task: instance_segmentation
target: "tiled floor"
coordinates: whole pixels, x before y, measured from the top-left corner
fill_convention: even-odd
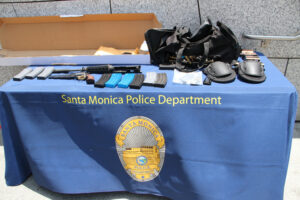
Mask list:
[[[40,200],[50,199],[59,200],[120,200],[161,200],[166,199],[148,195],[136,195],[124,192],[120,193],[103,193],[93,194],[71,195],[65,195],[51,192],[37,185],[31,176],[24,184],[14,187],[7,187],[5,183],[4,174],[4,152],[2,142],[2,137],[0,137],[0,199],[11,200],[33,200],[31,199]],[[300,153],[300,123],[296,123],[294,131],[294,137],[293,141],[290,161],[285,189],[284,200],[300,200],[300,157],[298,156]]]

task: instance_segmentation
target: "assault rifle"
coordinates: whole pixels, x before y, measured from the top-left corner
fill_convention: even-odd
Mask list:
[[[142,72],[140,70],[141,67],[139,65],[137,66],[115,66],[117,67],[110,65],[101,65],[97,66],[92,66],[84,67],[77,69],[54,69],[52,73],[67,73],[76,71],[85,72],[91,74],[97,74],[114,73],[123,73],[121,74],[130,73],[138,73]]]
[[[55,73],[67,73],[69,74],[57,75],[52,75],[48,78],[51,79],[69,79],[86,80],[87,84],[94,84],[94,77],[90,74],[103,74],[120,73],[124,74],[125,73],[140,73],[140,66],[121,66],[115,67],[111,65],[100,65],[98,66],[94,66],[84,67],[77,69],[53,69],[52,74]],[[76,72],[74,73],[68,73],[70,72]]]

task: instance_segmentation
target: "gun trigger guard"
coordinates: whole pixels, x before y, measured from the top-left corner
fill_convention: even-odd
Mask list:
[[[77,80],[85,80],[87,76],[85,73],[83,74],[79,74],[81,75],[76,76]]]

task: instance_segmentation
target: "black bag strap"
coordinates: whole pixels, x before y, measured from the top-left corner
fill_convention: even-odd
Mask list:
[[[178,69],[180,71],[184,70],[185,66],[183,65],[182,64],[182,58],[183,60],[182,56],[184,51],[187,44],[185,43],[183,43],[177,53],[176,60],[176,67],[175,65],[176,69]]]
[[[203,44],[204,49],[204,53],[201,60],[200,59],[199,66],[202,66],[205,62],[209,54],[210,46],[210,42],[208,41]]]
[[[183,56],[184,51],[186,47],[189,43],[183,43],[177,53],[176,62],[175,68],[179,70],[179,71],[183,71],[188,72],[195,71],[199,69],[199,67],[197,68],[188,68],[182,64]],[[204,53],[199,63],[199,66],[202,66],[206,60],[209,54],[210,42],[208,41],[204,43],[203,42]]]

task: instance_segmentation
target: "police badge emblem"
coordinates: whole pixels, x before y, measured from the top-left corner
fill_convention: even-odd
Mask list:
[[[119,128],[115,138],[117,152],[122,165],[126,171],[129,176],[135,180],[140,182],[144,182],[152,180],[158,176],[162,168],[164,160],[165,154],[165,141],[162,132],[155,122],[148,118],[143,116],[135,116],[129,118],[121,124],[120,128]]]

